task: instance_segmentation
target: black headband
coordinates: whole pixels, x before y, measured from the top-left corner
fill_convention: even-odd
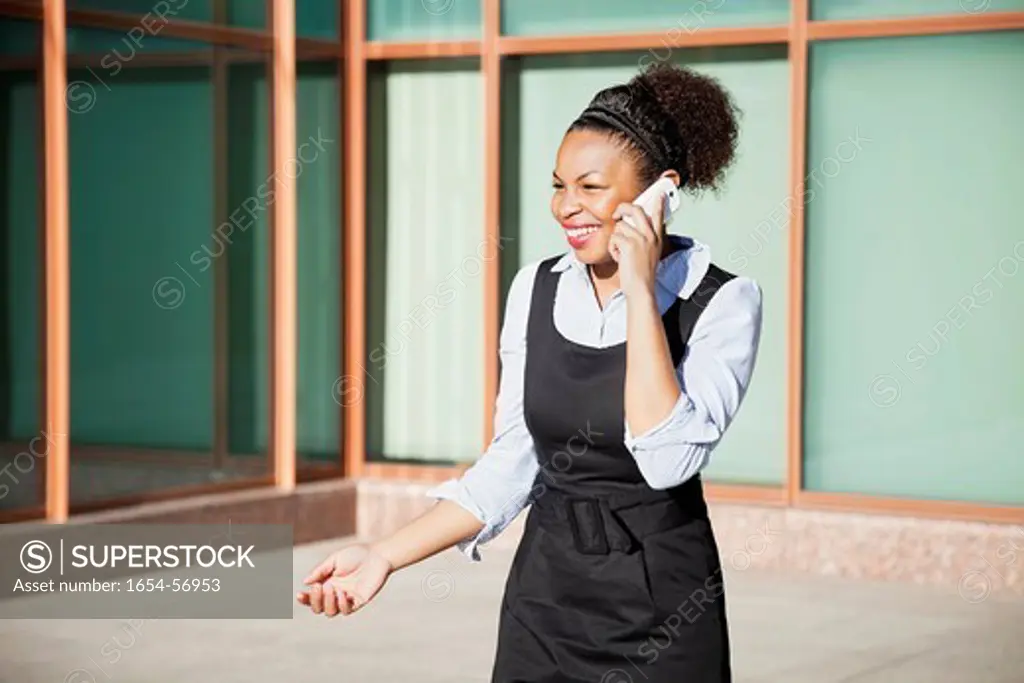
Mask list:
[[[592,102],[579,116],[576,121],[577,124],[592,121],[601,123],[621,133],[645,153],[658,167],[659,172],[676,166],[669,152],[670,148],[665,144],[666,138],[673,138],[685,155],[685,146],[671,122],[667,118],[657,103],[652,103],[657,109],[659,120],[663,120],[663,137],[652,137],[635,125],[625,114],[601,103]],[[680,173],[683,186],[686,182],[685,158],[678,168],[674,168]]]
[[[601,122],[622,133],[639,147],[659,166],[659,171],[665,170],[671,166],[663,146],[651,139],[625,116],[614,110],[599,104],[592,104],[585,109],[576,121],[583,122],[589,120]]]

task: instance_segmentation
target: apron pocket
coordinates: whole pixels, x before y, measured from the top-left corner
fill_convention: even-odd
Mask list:
[[[642,554],[657,618],[665,618],[672,614],[677,614],[686,622],[693,623],[700,619],[717,616],[724,592],[723,578],[709,543],[710,525],[704,520],[694,520],[674,528],[645,537],[642,541]]]

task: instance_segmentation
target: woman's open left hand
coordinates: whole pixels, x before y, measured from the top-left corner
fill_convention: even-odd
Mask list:
[[[638,295],[653,294],[656,270],[662,252],[663,232],[660,201],[651,220],[640,206],[630,203],[619,204],[612,216],[617,222],[609,244],[610,253],[619,265],[620,287],[628,299]],[[623,220],[628,216],[633,225]]]

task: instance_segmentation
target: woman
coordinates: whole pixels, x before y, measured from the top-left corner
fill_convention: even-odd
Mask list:
[[[500,342],[502,368],[494,437],[485,454],[461,477],[430,491],[441,502],[393,535],[370,546],[357,545],[336,552],[312,571],[298,600],[325,615],[352,614],[374,597],[390,573],[457,544],[473,562],[480,559],[478,546],[502,531],[527,505],[532,505],[505,589],[492,682],[730,681],[731,677],[723,578],[699,474],[739,408],[752,374],[761,326],[761,293],[755,281],[724,272],[711,264],[708,249],[692,240],[663,233],[660,210],[649,217],[631,201],[658,177],[667,176],[689,194],[718,188],[734,154],[738,131],[733,101],[715,80],[681,68],[659,63],[625,84],[600,91],[565,135],[557,155],[551,208],[571,247],[567,253],[521,268],[510,287]]]

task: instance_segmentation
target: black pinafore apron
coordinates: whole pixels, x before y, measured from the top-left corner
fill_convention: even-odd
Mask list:
[[[647,485],[624,441],[625,343],[601,350],[566,340],[555,328],[553,310],[559,273],[551,272],[554,257],[538,265],[527,330],[524,407],[526,422],[535,442],[540,468],[522,538],[505,587],[492,683],[728,683],[731,673],[723,578],[716,543],[709,521],[699,475],[670,490],[656,490]],[[675,365],[682,359],[692,326],[713,295],[732,275],[712,265],[692,297],[676,300],[662,318]]]

